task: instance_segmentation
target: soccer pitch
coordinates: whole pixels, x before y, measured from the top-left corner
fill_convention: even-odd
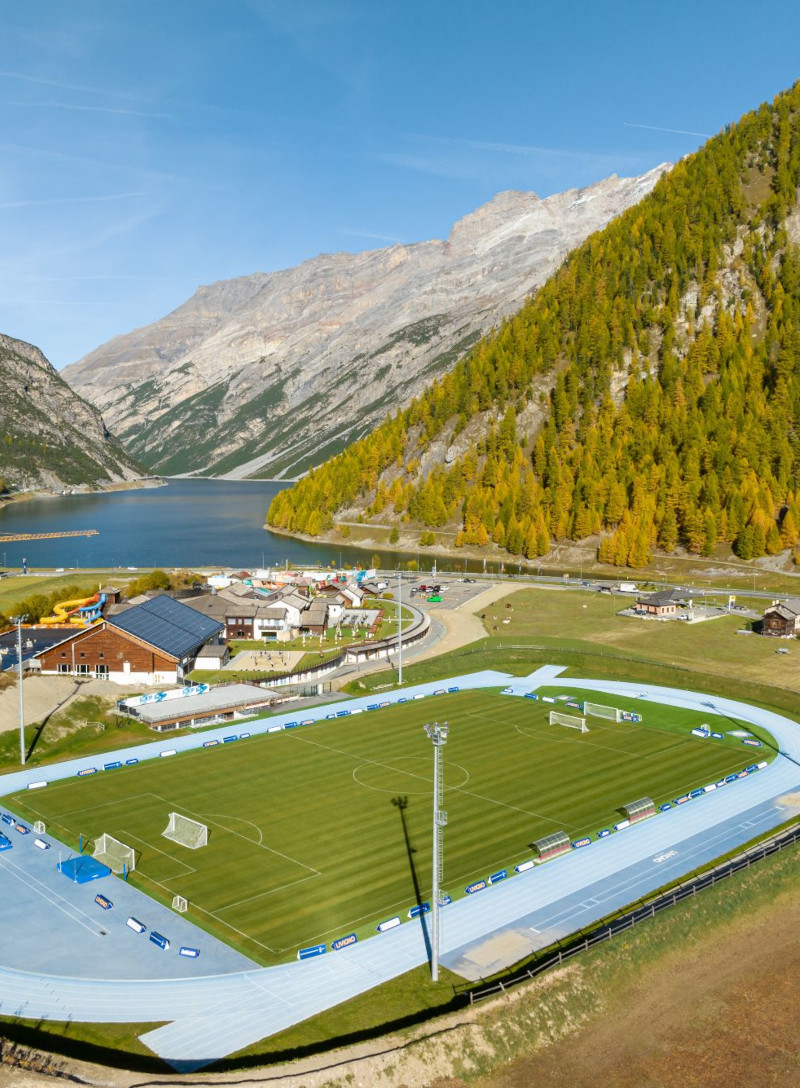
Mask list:
[[[444,887],[455,899],[469,883],[532,857],[531,841],[561,829],[575,840],[621,820],[620,806],[647,795],[660,804],[771,755],[768,749],[746,748],[728,731],[749,726],[714,716],[711,727],[727,733],[723,741],[700,740],[688,731],[705,720],[698,712],[592,693],[592,700],[643,714],[641,725],[589,717],[589,734],[548,723],[549,711],[562,705],[472,690],[404,704],[119,768],[100,775],[52,782],[45,791],[22,792],[8,799],[9,807],[33,820],[42,819],[51,833],[76,847],[107,832],[137,850],[137,867],[130,880],[168,903],[176,893],[188,899],[190,917],[265,965],[293,958],[298,948],[331,941],[350,933],[373,934],[377,924],[429,898],[433,752],[422,726],[435,716],[451,723],[445,761],[446,845]],[[205,823],[209,830],[208,845],[193,851],[162,836],[173,810]],[[541,693],[555,695],[570,691],[568,680]]]

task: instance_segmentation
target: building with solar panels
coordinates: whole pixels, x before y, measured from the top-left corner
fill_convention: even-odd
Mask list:
[[[102,620],[90,628],[64,633],[66,638],[34,655],[42,675],[65,675],[102,679],[125,684],[166,685],[180,683],[193,668],[198,653],[202,647],[219,642],[225,625],[166,595],[158,595],[111,618]]]

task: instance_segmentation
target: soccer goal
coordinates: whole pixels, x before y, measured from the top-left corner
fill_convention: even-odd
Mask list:
[[[556,711],[550,711],[549,718],[549,724],[556,724],[576,729],[583,733],[588,733],[589,729],[587,728],[585,718],[570,715]]]
[[[110,868],[115,873],[129,872],[136,869],[136,855],[133,848],[105,833],[94,842],[93,857]]]
[[[172,908],[179,913],[184,913],[187,911],[188,905],[187,899],[179,895],[175,895],[172,902]]]
[[[44,834],[46,831],[46,825],[44,821],[38,821],[34,822],[33,829],[36,834]]]
[[[208,831],[207,826],[200,822],[189,818],[172,811],[169,815],[169,821],[166,829],[162,832],[162,836],[190,849],[196,849],[207,845],[208,839]]]
[[[583,713],[588,716],[592,716],[617,721],[622,720],[622,711],[618,708],[584,701],[583,706]]]

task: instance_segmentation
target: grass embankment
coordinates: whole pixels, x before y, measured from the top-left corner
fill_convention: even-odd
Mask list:
[[[80,696],[42,723],[26,727],[25,734],[29,765],[42,765],[95,753],[99,755],[119,748],[151,742],[160,738],[146,724],[115,715],[113,700],[99,696]],[[0,770],[13,770],[19,767],[19,733],[15,730],[0,733]],[[183,730],[170,735],[178,736],[191,731]]]

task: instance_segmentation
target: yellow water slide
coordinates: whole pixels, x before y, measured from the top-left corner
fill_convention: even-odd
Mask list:
[[[60,625],[71,624],[81,626],[89,626],[82,616],[74,614],[82,607],[98,601],[98,595],[96,594],[84,599],[60,602],[53,606],[53,616],[40,618],[39,623],[43,625]]]

